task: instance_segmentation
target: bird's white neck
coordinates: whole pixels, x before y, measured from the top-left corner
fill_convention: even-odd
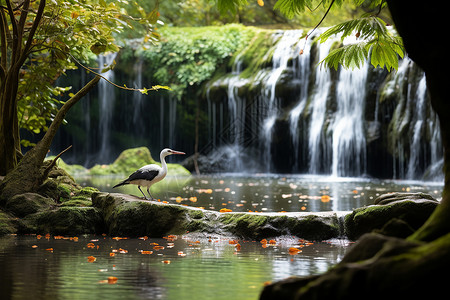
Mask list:
[[[160,159],[162,170],[163,168],[163,173],[167,173],[167,165],[165,159],[166,156],[163,156],[162,152],[160,155]]]

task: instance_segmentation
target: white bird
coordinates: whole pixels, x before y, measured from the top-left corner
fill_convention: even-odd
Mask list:
[[[142,167],[133,173],[126,179],[113,187],[114,188],[124,185],[129,184],[136,184],[146,200],[149,200],[140,187],[142,186],[147,187],[147,192],[153,201],[154,199],[150,192],[150,188],[153,184],[158,182],[164,179],[167,173],[167,165],[165,161],[165,157],[174,154],[186,154],[183,152],[177,151],[166,148],[161,151],[160,155],[161,167],[155,164],[150,164]]]

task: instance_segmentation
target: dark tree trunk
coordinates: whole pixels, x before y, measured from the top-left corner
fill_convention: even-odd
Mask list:
[[[424,70],[427,80],[427,87],[430,97],[432,106],[439,118],[444,151],[444,169],[445,183],[442,202],[429,219],[411,238],[418,240],[433,240],[445,234],[450,232],[450,105],[448,87],[450,80],[450,63],[446,57],[448,50],[442,28],[449,27],[444,24],[448,22],[447,12],[442,3],[434,2],[417,4],[419,3],[403,0],[387,0],[397,30],[403,39],[406,50],[410,58]]]
[[[41,169],[44,159],[47,154],[53,139],[59,127],[62,123],[66,114],[74,104],[75,104],[95,86],[101,78],[100,76],[96,76],[61,107],[43,138],[30,150],[25,154],[17,166],[11,171],[7,175],[0,185],[0,203],[1,203],[15,195],[28,192],[36,191],[46,178],[46,171]]]

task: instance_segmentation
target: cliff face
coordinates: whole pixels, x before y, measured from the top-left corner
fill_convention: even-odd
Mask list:
[[[60,136],[61,143],[82,144],[78,149],[82,149],[71,162],[90,164],[86,157],[97,157],[108,160],[104,152],[96,153],[99,149],[108,149],[113,157],[126,148],[145,146],[156,152],[167,145],[191,153],[194,149],[196,118],[198,123],[198,149],[206,158],[202,160],[204,170],[208,169],[208,161],[212,161],[210,171],[253,171],[295,173],[326,174],[338,176],[370,176],[384,178],[420,179],[425,175],[431,179],[441,176],[438,165],[443,153],[436,117],[429,104],[423,72],[407,58],[401,60],[398,72],[389,73],[367,64],[360,69],[350,70],[326,70],[318,64],[331,50],[343,43],[338,38],[318,45],[312,36],[305,42],[303,30],[278,31],[225,26],[225,29],[178,29],[167,32],[166,39],[157,48],[139,49],[126,48],[119,54],[114,72],[115,80],[128,86],[162,84],[173,85],[176,91],[153,93],[148,97],[115,90],[99,91],[98,99],[106,95],[111,113],[107,114],[94,104],[83,107],[67,119],[78,129],[77,138],[64,133]],[[99,139],[101,128],[109,128],[108,140]],[[356,41],[343,40],[347,44]]]

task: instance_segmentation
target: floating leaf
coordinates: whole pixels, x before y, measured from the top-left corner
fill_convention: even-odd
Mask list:
[[[116,284],[118,280],[118,278],[116,277],[110,276],[112,277],[108,277],[108,284]]]
[[[96,261],[96,257],[92,256],[88,256],[87,258],[89,263],[92,263]]]
[[[290,255],[295,255],[301,252],[301,250],[297,248],[293,247],[290,247],[288,251]]]

